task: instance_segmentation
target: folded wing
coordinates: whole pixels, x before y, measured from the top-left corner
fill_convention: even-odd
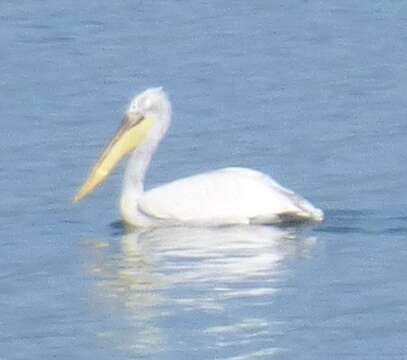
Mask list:
[[[307,201],[289,190],[284,188],[263,173],[245,168],[227,168],[219,170],[201,174],[181,179],[153,189],[144,193],[139,202],[139,210],[151,217],[159,219],[185,223],[222,225],[227,224],[246,224],[253,223],[260,224],[277,223],[287,221],[322,220],[323,215],[321,210],[315,208]]]

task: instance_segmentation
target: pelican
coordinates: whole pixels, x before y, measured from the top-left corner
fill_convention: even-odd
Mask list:
[[[104,151],[88,177],[74,198],[75,204],[94,191],[96,187],[103,183],[119,162],[129,155],[128,163],[125,171],[120,204],[121,213],[124,221],[137,227],[153,227],[179,225],[208,226],[247,224],[273,224],[286,222],[323,221],[323,212],[305,199],[280,185],[270,177],[258,171],[245,168],[233,167],[207,172],[173,181],[147,191],[144,190],[144,179],[153,155],[170,124],[171,118],[171,104],[163,88],[150,88],[133,98],[127,110],[123,124]]]

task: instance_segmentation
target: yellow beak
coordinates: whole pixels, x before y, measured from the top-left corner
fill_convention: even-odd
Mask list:
[[[123,125],[118,131],[110,143],[104,151],[88,177],[74,198],[73,202],[76,203],[80,201],[91,193],[99,185],[103,183],[111,172],[125,156],[140,145],[153,124],[153,120],[150,118],[145,118],[140,115],[128,115]]]

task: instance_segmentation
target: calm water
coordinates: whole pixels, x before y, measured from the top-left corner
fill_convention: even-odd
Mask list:
[[[407,355],[407,217],[405,187],[407,175],[406,156],[407,118],[407,4],[402,1],[255,1],[251,2],[125,1],[48,2],[3,0],[0,5],[0,104],[1,138],[0,187],[3,195],[0,205],[0,359],[371,359],[405,359]],[[118,224],[119,216],[116,205],[123,173],[120,168],[93,197],[76,207],[70,200],[116,127],[131,96],[145,88],[159,85],[168,90],[174,105],[173,126],[154,159],[147,181],[149,187],[186,175],[230,165],[250,166],[270,174],[283,184],[304,195],[326,211],[326,221],[317,228],[236,227],[217,229],[175,229],[126,234]]]

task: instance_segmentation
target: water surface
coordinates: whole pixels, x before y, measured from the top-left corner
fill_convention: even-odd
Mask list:
[[[164,2],[38,2],[28,0],[23,2],[3,1],[0,7],[0,89],[1,146],[0,185],[2,189],[0,239],[0,359],[90,359],[293,359],[405,359],[407,351],[406,212],[405,201],[407,114],[406,105],[407,79],[405,23],[407,8],[403,1],[316,2],[312,1],[248,2]],[[227,166],[248,166],[265,172],[325,210],[326,220],[321,226],[300,228],[236,227],[213,229],[169,229],[127,234],[118,224],[117,199],[120,193],[122,169],[117,170],[103,188],[80,206],[73,206],[70,200],[115,129],[130,98],[147,87],[161,85],[169,92],[173,105],[174,121],[148,172],[147,188],[187,175]]]

